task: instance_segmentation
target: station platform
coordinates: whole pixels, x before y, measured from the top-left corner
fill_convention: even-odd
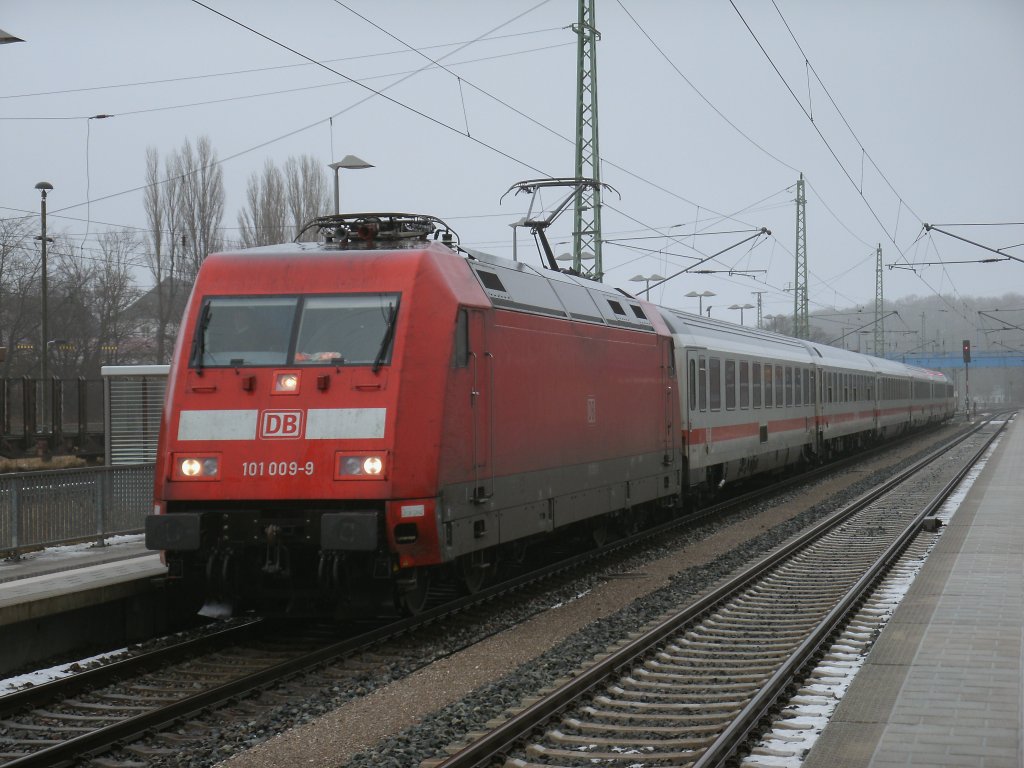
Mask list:
[[[104,547],[81,545],[54,548],[26,554],[19,559],[0,562],[0,627],[32,620],[126,598],[150,589],[150,580],[165,574],[166,568],[161,564],[157,553],[147,550],[141,535],[114,538]]]
[[[879,637],[829,722],[802,764],[806,768],[871,768],[959,766],[974,768],[1018,768],[1024,765],[1024,675],[1024,431],[1024,419],[1018,417],[1009,425],[995,451],[943,533],[908,592]]]

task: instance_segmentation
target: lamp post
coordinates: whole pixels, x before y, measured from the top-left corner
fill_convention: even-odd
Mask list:
[[[41,245],[41,294],[40,377],[43,394],[42,410],[43,422],[46,422],[46,382],[48,374],[47,348],[48,332],[48,321],[47,300],[48,296],[47,281],[47,250],[46,209],[47,191],[54,189],[51,183],[43,181],[35,184],[35,188],[41,192],[41,234],[39,238]]]
[[[739,304],[732,304],[729,308],[734,310],[737,309],[740,311],[741,321],[741,326],[744,325],[744,310],[747,309],[754,308],[754,304],[746,303],[741,305]]]
[[[644,282],[645,284],[644,294],[649,300],[650,281],[662,281],[666,279],[663,275],[655,273],[648,276],[637,274],[628,280],[632,282]]]
[[[362,169],[375,167],[368,163],[353,155],[347,155],[341,160],[328,165],[334,170],[334,191],[335,213],[340,215],[339,173],[339,169]]]
[[[716,293],[708,290],[699,292],[691,291],[684,295],[690,297],[697,297],[699,300],[699,310],[698,314],[703,314],[703,307],[702,302],[704,297],[709,297],[717,295]]]

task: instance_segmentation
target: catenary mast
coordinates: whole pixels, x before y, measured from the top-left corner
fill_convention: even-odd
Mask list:
[[[794,296],[794,321],[793,336],[797,338],[808,339],[810,335],[808,299],[808,264],[806,234],[806,200],[803,173],[801,173],[797,185],[796,210],[796,234]]]
[[[594,0],[579,0],[579,21],[571,27],[578,37],[576,141],[575,179],[593,179],[594,185],[577,185],[574,203],[573,256],[573,267],[580,275],[599,281],[603,279],[603,267],[601,243],[601,202],[597,80],[596,43],[601,37],[595,27]]]

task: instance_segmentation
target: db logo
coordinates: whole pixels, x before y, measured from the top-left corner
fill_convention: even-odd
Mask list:
[[[302,411],[268,410],[261,413],[259,437],[266,439],[295,439],[300,437],[302,433]]]

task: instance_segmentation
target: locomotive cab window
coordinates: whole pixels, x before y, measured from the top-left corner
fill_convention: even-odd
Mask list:
[[[463,368],[468,366],[469,362],[469,345],[468,314],[466,309],[460,309],[457,314],[453,350],[452,368]]]
[[[398,294],[350,294],[346,295],[271,297],[211,297],[204,301],[193,342],[191,364],[196,367],[247,367],[293,365],[376,365],[389,363],[399,300]]]

